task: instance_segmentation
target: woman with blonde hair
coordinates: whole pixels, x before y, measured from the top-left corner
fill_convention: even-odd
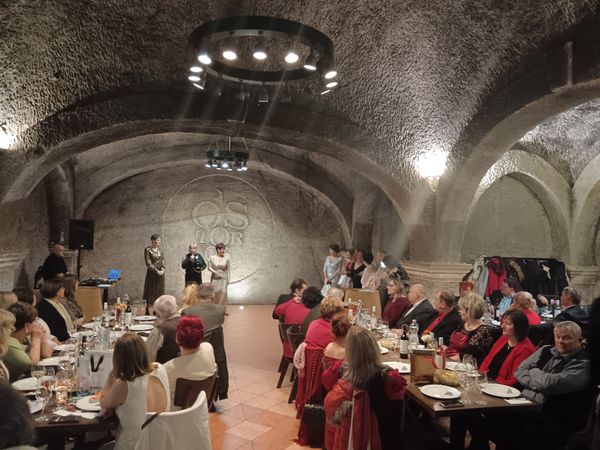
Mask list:
[[[214,286],[210,283],[206,282],[197,286],[197,296],[193,301],[189,302],[189,306],[185,308],[181,311],[181,314],[187,316],[195,316],[199,317],[203,320],[206,334],[209,335],[215,330],[219,328],[224,322],[225,314],[225,306],[214,303],[215,293]]]
[[[8,370],[2,361],[2,359],[8,351],[8,340],[14,330],[15,320],[15,316],[11,313],[5,310],[0,309],[0,379],[5,379],[3,380],[8,381],[10,377]]]
[[[485,303],[480,295],[473,293],[469,293],[460,298],[458,302],[459,312],[463,321],[463,325],[450,336],[449,344],[445,352],[447,358],[458,362],[464,354],[470,354],[477,360],[477,364],[480,365],[492,346],[493,340],[488,327],[484,324],[482,319],[485,311]]]
[[[196,282],[188,283],[182,291],[179,301],[180,306],[182,310],[190,306],[197,304],[198,300],[198,290],[199,286]]]
[[[324,403],[326,416],[325,447],[329,450],[345,450],[349,448],[362,449],[397,449],[403,441],[402,433],[407,431],[399,421],[403,414],[406,381],[397,371],[382,364],[380,349],[375,339],[369,331],[361,327],[352,326],[346,337],[346,364],[338,370],[338,379],[334,383],[326,397]]]
[[[311,322],[306,333],[305,342],[307,347],[316,348],[323,350],[333,339],[331,328],[331,320],[334,315],[343,311],[343,304],[341,300],[333,296],[327,295],[320,303],[321,318]]]
[[[6,291],[1,291],[0,294],[0,309],[4,310],[8,310],[8,307],[18,301],[18,298],[16,294],[12,292]]]
[[[114,410],[119,420],[119,427],[117,428],[115,450],[133,449],[138,441],[147,411],[156,412],[168,411],[170,403],[168,379],[165,368],[161,366],[153,368],[145,345],[142,339],[135,333],[126,333],[116,341],[113,353],[113,369],[103,389],[104,395],[99,402],[103,410]]]

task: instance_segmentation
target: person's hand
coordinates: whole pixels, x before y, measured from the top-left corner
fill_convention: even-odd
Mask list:
[[[163,276],[164,274],[164,270],[158,270],[157,273],[159,276]]]
[[[33,340],[40,340],[43,336],[43,330],[42,326],[38,323],[37,322],[33,322],[29,327],[29,331]]]
[[[547,306],[549,303],[548,299],[544,296],[540,294],[540,295],[537,296],[537,300],[538,300],[540,305],[545,306]]]
[[[77,319],[73,321],[74,325],[78,328],[85,322],[85,318],[83,317],[78,319]]]

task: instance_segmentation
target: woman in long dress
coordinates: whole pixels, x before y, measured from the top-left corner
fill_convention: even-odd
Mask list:
[[[208,269],[211,273],[211,279],[215,292],[214,303],[222,305],[226,308],[227,306],[227,289],[230,277],[230,259],[228,255],[225,255],[225,243],[218,243],[215,247],[217,254],[209,257]]]
[[[143,298],[147,303],[147,309],[149,313],[153,313],[153,305],[155,300],[159,297],[164,294],[165,288],[165,280],[164,276],[165,270],[165,260],[164,255],[160,249],[161,240],[161,236],[154,233],[151,237],[151,246],[145,248],[144,253],[145,262],[147,269],[144,286]]]

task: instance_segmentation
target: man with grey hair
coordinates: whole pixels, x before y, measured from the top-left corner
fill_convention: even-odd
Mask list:
[[[555,346],[543,346],[523,362],[514,373],[523,389],[521,393],[524,397],[542,405],[542,412],[529,413],[507,417],[494,417],[495,424],[502,423],[502,430],[510,429],[511,433],[493,431],[494,425],[490,422],[493,438],[496,442],[498,450],[522,448],[532,449],[553,448],[564,445],[569,437],[585,425],[592,396],[589,390],[590,372],[590,362],[587,354],[582,348],[582,335],[580,326],[570,321],[556,323],[554,330]],[[505,419],[511,424],[503,423]]]
[[[175,297],[168,295],[162,295],[154,302],[154,309],[157,316],[155,323],[155,327],[150,334],[146,342],[149,352],[152,361],[156,361],[162,364],[178,356],[180,351],[176,339],[176,330],[180,315],[178,311],[178,306]]]
[[[589,312],[585,307],[581,305],[582,295],[578,289],[568,286],[564,288],[560,297],[560,301],[562,310],[554,319],[555,323],[566,321],[571,321],[577,323],[583,331],[583,334],[586,335],[589,321]]]
[[[413,319],[416,320],[419,327],[419,334],[421,334],[425,329],[434,319],[438,314],[427,297],[427,293],[424,286],[421,284],[413,284],[410,288],[408,294],[408,299],[411,306],[398,321],[393,328],[402,328],[403,325],[410,325]]]

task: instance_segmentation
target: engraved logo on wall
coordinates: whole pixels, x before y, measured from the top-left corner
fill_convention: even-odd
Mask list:
[[[274,219],[270,206],[262,194],[251,184],[244,180],[231,176],[219,174],[204,176],[191,181],[180,188],[170,201],[165,211],[163,223],[163,240],[166,253],[180,256],[189,242],[197,242],[199,251],[206,258],[215,253],[214,244],[221,242],[225,243],[231,259],[231,284],[249,277],[260,269],[269,258],[274,236]]]

